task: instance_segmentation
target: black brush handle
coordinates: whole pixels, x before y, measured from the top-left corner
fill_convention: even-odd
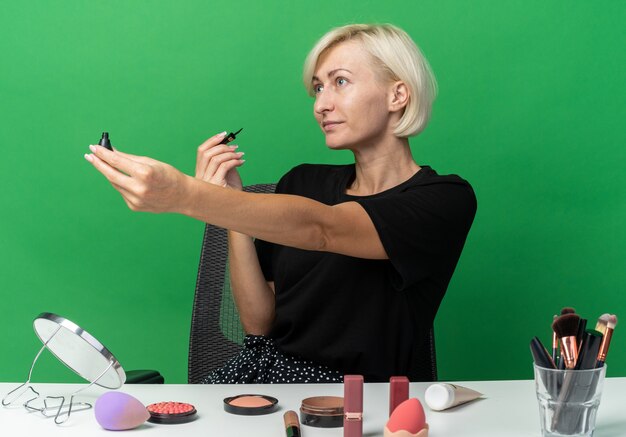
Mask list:
[[[556,369],[555,364],[548,352],[541,342],[536,336],[531,339],[530,346],[532,356],[535,363],[538,366],[551,369]]]
[[[576,367],[577,370],[584,370],[596,368],[596,362],[603,336],[600,332],[593,330],[586,330],[583,336],[582,345],[577,362]]]
[[[596,368],[596,359],[603,337],[600,332],[593,330],[586,330],[583,336],[582,347],[577,362],[575,370],[566,372],[559,396],[559,404],[553,417],[553,427],[566,435],[571,434],[576,430],[580,423],[584,418],[586,407],[581,404],[590,400],[595,393],[598,382],[598,374],[587,371]]]
[[[559,370],[565,370],[565,360],[563,355],[563,351],[561,349],[561,353],[558,362],[558,366],[557,366]]]
[[[551,357],[537,336],[536,336],[531,339],[530,346],[532,356],[536,366],[551,369],[557,369]],[[551,372],[545,372],[542,377],[542,382],[552,397],[557,397],[560,385],[556,375]]]
[[[578,352],[579,351],[581,350],[585,335],[587,322],[587,319],[580,318],[578,326],[577,339]]]

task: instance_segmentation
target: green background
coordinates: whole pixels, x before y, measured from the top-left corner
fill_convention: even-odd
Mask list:
[[[549,345],[552,316],[563,306],[573,306],[593,323],[605,311],[626,317],[625,284],[626,211],[624,46],[626,13],[623,1],[453,1],[449,0],[280,2],[276,1],[26,1],[4,0],[0,17],[0,220],[0,285],[3,333],[0,337],[0,381],[22,381],[40,344],[32,329],[32,319],[42,311],[56,312],[79,324],[102,341],[127,369],[158,368],[170,383],[186,382],[188,334],[203,224],[182,216],[132,213],[119,196],[82,157],[107,129],[116,148],[169,162],[187,173],[193,172],[196,146],[216,132],[245,128],[237,142],[248,159],[242,171],[245,184],[274,181],[298,162],[349,163],[350,153],[328,151],[312,116],[312,103],[301,83],[302,62],[315,40],[332,27],[353,22],[391,22],[405,29],[418,43],[434,68],[440,89],[430,127],[411,142],[417,163],[431,165],[441,173],[458,173],[473,183],[479,202],[478,214],[436,322],[440,378],[446,380],[532,378],[529,340],[536,334]],[[626,376],[626,339],[618,325],[608,359],[610,376]],[[47,353],[32,378],[36,381],[73,381],[77,379]]]

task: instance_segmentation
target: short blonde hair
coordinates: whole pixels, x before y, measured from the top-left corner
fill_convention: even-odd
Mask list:
[[[352,24],[333,29],[324,35],[315,45],[306,58],[304,65],[303,78],[304,84],[309,94],[313,96],[313,77],[319,58],[328,50],[340,43],[347,41],[358,41],[371,56],[382,74],[384,80],[391,82],[400,81],[404,82],[409,90],[409,101],[400,120],[393,133],[399,137],[415,136],[424,130],[430,119],[432,108],[437,92],[437,84],[431,67],[415,43],[406,32],[399,28],[390,24]]]

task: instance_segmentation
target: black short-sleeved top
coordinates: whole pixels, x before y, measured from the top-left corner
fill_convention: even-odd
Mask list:
[[[358,202],[371,218],[390,260],[371,260],[324,252],[302,250],[259,240],[255,242],[261,267],[267,280],[275,283],[275,320],[269,335],[283,352],[321,363],[346,374],[361,374],[369,381],[388,381],[391,375],[406,375],[413,381],[424,380],[429,375],[419,375],[416,370],[419,354],[429,354],[427,336],[458,260],[476,211],[476,197],[469,183],[455,175],[438,175],[432,168],[425,166],[407,181],[386,191],[370,196],[352,196],[345,193],[355,176],[355,165],[315,165],[305,164],[292,169],[278,183],[276,192],[304,196],[329,205],[352,201]]]

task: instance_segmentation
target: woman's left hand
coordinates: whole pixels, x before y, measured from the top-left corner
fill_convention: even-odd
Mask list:
[[[241,178],[238,173],[237,168],[244,164],[242,157],[244,152],[235,152],[238,146],[223,144],[221,142],[224,138],[227,132],[223,132],[210,138],[198,147],[197,154],[195,178],[199,179],[219,186],[242,190],[243,186]]]
[[[184,207],[185,198],[189,192],[188,183],[189,177],[170,165],[147,157],[142,157],[115,151],[111,151],[101,146],[90,145],[92,153],[84,156],[96,169],[102,173],[122,196],[129,208],[134,211],[163,212],[181,212]]]

